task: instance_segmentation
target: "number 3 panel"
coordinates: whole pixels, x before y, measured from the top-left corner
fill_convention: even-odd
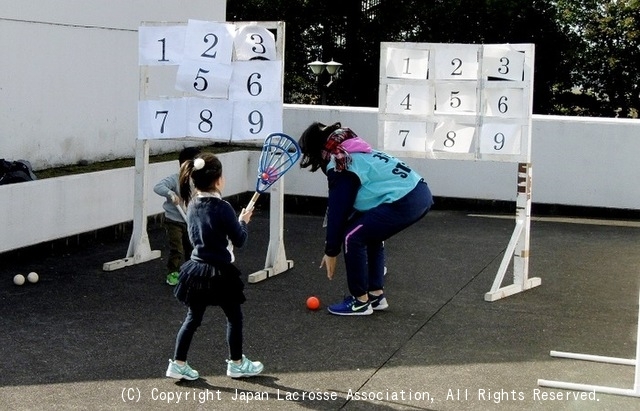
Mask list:
[[[225,141],[229,141],[231,134],[231,123],[229,120],[232,116],[232,105],[229,101],[220,99],[206,99],[194,97],[187,99],[187,134],[192,137],[215,139]]]

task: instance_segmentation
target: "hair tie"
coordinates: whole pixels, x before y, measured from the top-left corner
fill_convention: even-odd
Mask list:
[[[203,168],[205,164],[205,163],[204,159],[200,158],[196,158],[193,163],[194,163],[194,168],[195,170],[199,170]]]

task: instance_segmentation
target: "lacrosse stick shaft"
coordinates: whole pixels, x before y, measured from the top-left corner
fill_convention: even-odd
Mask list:
[[[186,224],[187,220],[186,213],[182,206],[181,205],[177,205],[176,207],[180,213],[181,215]]]
[[[252,209],[253,209],[254,206],[260,195],[260,193],[259,192],[255,192],[245,209],[248,211]]]

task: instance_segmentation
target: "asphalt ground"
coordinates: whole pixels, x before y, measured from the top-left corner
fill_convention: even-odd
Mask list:
[[[0,256],[0,349],[0,410],[9,410],[415,410],[640,410],[640,398],[540,387],[537,380],[545,379],[634,389],[634,366],[609,364],[550,357],[551,350],[634,359],[636,355],[640,258],[640,224],[636,221],[533,218],[531,229],[530,277],[541,277],[541,286],[494,302],[485,301],[514,228],[513,215],[496,218],[460,210],[433,210],[423,220],[386,242],[388,269],[386,291],[390,309],[364,317],[337,317],[326,312],[327,305],[341,300],[347,291],[342,260],[332,282],[319,267],[324,239],[321,215],[284,214],[286,257],[294,261],[293,268],[265,281],[246,285],[245,322],[245,354],[266,364],[262,376],[241,380],[226,377],[225,319],[218,307],[210,308],[190,350],[189,361],[203,378],[190,383],[165,378],[164,374],[186,309],[172,296],[172,287],[164,283],[165,263],[163,258],[109,272],[102,271],[103,263],[125,257],[130,232],[106,240],[98,236],[73,243],[46,245]],[[249,244],[236,251],[237,265],[246,275],[264,268],[268,237],[268,211],[257,211],[250,225]],[[151,246],[166,255],[165,235],[159,219],[154,219],[148,229]],[[14,274],[35,271],[41,278],[37,284],[13,285]],[[317,311],[309,311],[304,304],[309,295],[318,295],[323,306]]]

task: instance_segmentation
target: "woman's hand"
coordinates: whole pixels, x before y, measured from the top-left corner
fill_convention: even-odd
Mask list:
[[[336,262],[337,258],[335,256],[333,257],[325,255],[324,255],[322,260],[321,263],[320,268],[326,267],[327,277],[331,281],[333,277],[335,272]]]

